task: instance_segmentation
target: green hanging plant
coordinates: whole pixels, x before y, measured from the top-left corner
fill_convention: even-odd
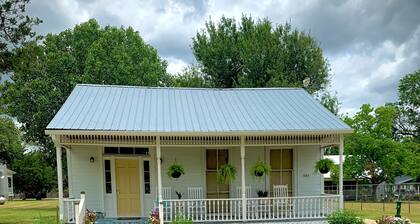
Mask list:
[[[236,172],[236,168],[230,164],[224,164],[226,165],[222,165],[218,170],[217,175],[217,180],[219,184],[228,184],[235,180],[237,171]]]
[[[265,175],[269,175],[271,171],[271,166],[264,162],[260,160],[254,164],[249,171],[250,175],[255,177],[257,178],[261,178]]]
[[[330,159],[326,158],[322,159],[320,159],[320,160],[316,162],[315,167],[315,171],[319,171],[321,174],[325,174],[329,172],[332,167],[334,166],[334,162]]]
[[[178,178],[182,175],[186,173],[185,172],[184,169],[182,165],[178,164],[175,161],[175,163],[168,167],[167,173],[168,177],[177,178]]]

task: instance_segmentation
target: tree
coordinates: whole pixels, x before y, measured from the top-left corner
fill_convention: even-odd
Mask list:
[[[11,60],[14,54],[15,48],[20,46],[35,37],[36,33],[32,29],[33,26],[37,25],[42,22],[39,18],[33,18],[25,15],[26,6],[29,2],[29,0],[0,0],[0,77],[2,73],[10,71],[12,67]]]
[[[16,160],[20,159],[23,154],[23,148],[21,138],[21,134],[19,130],[15,125],[12,119],[4,116],[0,116],[0,164],[5,164],[9,165]]]
[[[55,169],[49,165],[44,156],[44,154],[38,151],[30,152],[24,155],[23,159],[15,161],[11,167],[16,173],[14,176],[14,184],[16,192],[24,193],[25,198],[33,198],[40,199],[46,197],[46,193],[53,189],[56,185],[55,173]]]
[[[374,195],[376,195],[376,185],[385,181],[392,182],[395,177],[403,173],[402,168],[407,154],[403,147],[392,139],[394,123],[397,113],[395,107],[391,105],[380,106],[375,109],[368,104],[364,104],[353,118],[346,118],[345,122],[353,128],[355,132],[345,138],[345,151],[346,155],[351,155],[346,157],[344,170],[347,175],[352,178],[364,180],[374,185]]]
[[[222,17],[217,24],[210,20],[206,24],[206,28],[197,34],[193,39],[192,50],[198,62],[203,67],[203,72],[207,75],[213,86],[221,88],[242,87],[302,87],[303,79],[310,78],[310,84],[306,89],[311,93],[323,89],[329,80],[329,66],[318,43],[307,33],[292,29],[291,24],[279,25],[274,26],[268,19],[255,21],[250,17],[242,16],[241,22],[237,24],[235,19]]]
[[[137,32],[130,28],[118,28],[109,26],[101,28],[94,19],[76,26],[72,29],[64,31],[58,34],[48,34],[42,43],[33,41],[25,44],[17,50],[13,65],[14,74],[10,77],[14,82],[7,82],[0,87],[0,97],[4,104],[5,110],[23,124],[23,128],[25,141],[31,144],[39,145],[48,152],[49,161],[54,164],[55,154],[51,152],[54,148],[49,137],[44,134],[45,128],[59,109],[77,83],[111,84],[153,86],[166,85],[163,81],[166,76],[166,62],[159,57],[156,50],[144,42]]]
[[[317,92],[315,96],[323,106],[329,110],[332,113],[337,116],[339,115],[340,106],[341,104],[338,99],[337,94],[337,92],[333,93],[332,93],[328,91],[319,91],[321,92]]]
[[[173,77],[170,85],[176,87],[194,87],[207,88],[212,87],[211,84],[205,75],[202,71],[202,69],[197,65],[191,65],[181,70],[183,71]]]
[[[399,89],[399,93],[398,110],[399,114],[397,122],[397,135],[404,137],[412,137],[416,142],[420,143],[420,69],[415,72],[405,76],[400,80]]]

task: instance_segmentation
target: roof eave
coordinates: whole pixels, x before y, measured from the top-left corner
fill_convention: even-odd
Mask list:
[[[319,130],[302,130],[280,131],[223,131],[219,132],[215,131],[209,132],[204,132],[182,131],[173,132],[169,131],[168,132],[156,131],[134,131],[112,130],[82,130],[60,129],[46,129],[44,134],[51,135],[64,135],[68,134],[95,135],[129,135],[152,136],[216,136],[225,135],[230,136],[267,135],[286,135],[319,134],[349,134],[353,133],[353,129]]]

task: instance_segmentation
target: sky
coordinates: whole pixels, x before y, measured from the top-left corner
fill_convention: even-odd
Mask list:
[[[28,13],[43,20],[42,24],[35,28],[38,33],[57,33],[94,17],[101,25],[132,26],[150,44],[158,50],[159,55],[168,62],[168,72],[177,73],[184,67],[195,62],[191,49],[192,39],[204,26],[207,20],[217,21],[221,16],[240,18],[242,14],[250,15],[254,18],[267,18],[275,24],[282,24],[289,22],[297,29],[308,32],[319,42],[330,65],[331,71],[331,91],[336,92],[341,103],[341,113],[354,114],[364,102],[377,106],[396,101],[398,97],[398,82],[402,76],[420,69],[420,0],[352,0],[311,0],[284,0],[280,1],[250,0],[241,1],[237,0],[226,1],[186,0],[173,1],[153,0],[46,0],[33,0],[28,7]]]

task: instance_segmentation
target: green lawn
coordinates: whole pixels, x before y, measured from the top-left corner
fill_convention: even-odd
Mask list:
[[[9,201],[4,205],[0,205],[0,224],[20,223],[24,224],[35,223],[56,223],[56,214],[57,200],[44,200],[40,201],[30,200],[23,201],[19,200]],[[364,202],[361,206],[361,202],[345,202],[345,209],[354,213],[362,218],[377,219],[385,215],[395,215],[395,203],[368,203]],[[413,202],[409,207],[408,203],[403,203],[402,208],[402,216],[408,218],[413,222],[420,223],[420,202]]]
[[[20,223],[18,224],[41,223],[56,223],[56,212],[58,201],[56,200],[44,200],[40,201],[32,200],[24,200],[26,201],[18,200],[13,201],[7,201],[5,205],[0,205],[0,223],[3,224]]]
[[[394,216],[396,211],[395,206],[396,208],[396,203],[367,203],[365,202],[361,204],[360,202],[345,202],[345,210],[350,211],[362,218],[369,219],[376,219],[380,218],[385,215]],[[420,223],[420,202],[419,201],[415,202],[411,202],[410,205],[406,202],[402,204],[402,217],[407,218],[416,223]]]

